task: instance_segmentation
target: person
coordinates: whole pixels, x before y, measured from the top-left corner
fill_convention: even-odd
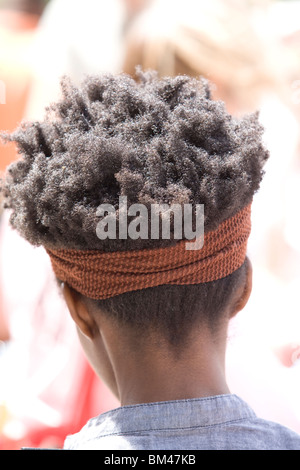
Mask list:
[[[150,7],[134,20],[127,32],[123,70],[132,76],[136,77],[136,66],[140,65],[144,69],[156,69],[160,77],[184,74],[195,77],[204,76],[213,81],[212,96],[224,101],[229,112],[236,116],[259,109],[259,118],[265,130],[264,141],[271,155],[265,167],[266,173],[258,194],[253,202],[252,233],[248,246],[248,251],[255,266],[256,272],[251,298],[242,314],[230,322],[228,334],[229,338],[226,359],[227,376],[230,388],[249,403],[259,416],[284,424],[299,433],[300,425],[299,400],[295,392],[298,388],[298,374],[296,366],[300,341],[298,288],[300,271],[298,219],[294,217],[295,203],[299,198],[299,111],[297,116],[297,99],[299,95],[299,68],[295,68],[294,63],[299,64],[299,60],[293,60],[278,33],[292,28],[297,6],[288,6],[289,2],[247,2],[214,0],[210,2],[199,0],[154,0]],[[256,344],[255,351],[248,352],[252,342]],[[253,383],[259,383],[259,387],[253,387]],[[291,108],[291,97],[295,105]]]
[[[65,313],[67,308],[56,289],[56,282],[50,282],[52,275],[50,263],[42,250],[37,250],[10,229],[8,222],[8,214],[3,215],[0,230],[0,288],[3,299],[3,315],[9,328],[10,338],[9,344],[4,348],[5,354],[0,364],[0,373],[6,386],[0,389],[0,402],[4,403],[7,409],[5,425],[0,431],[0,448],[43,447],[46,441],[61,447],[63,435],[78,431],[93,414],[112,408],[117,401],[92,371],[83,354],[72,324]],[[123,31],[134,16],[150,0],[112,0],[108,2],[100,0],[61,0],[51,0],[44,11],[35,34],[33,49],[33,75],[24,117],[35,121],[44,111],[44,107],[59,96],[59,75],[67,74],[75,81],[80,81],[84,74],[115,71],[121,55]],[[24,430],[20,440],[20,434],[11,433],[12,421]],[[64,349],[64,360],[53,352]],[[23,390],[22,396],[12,393],[12,390]],[[62,387],[61,377],[71,387]],[[41,381],[41,371],[46,371],[45,380]],[[76,368],[69,364],[76,357]],[[46,367],[52,361],[53,369]],[[71,13],[72,21],[67,20]],[[41,407],[48,411],[42,412]],[[51,329],[47,327],[50,321]]]
[[[258,418],[244,401],[229,391],[225,376],[226,337],[229,319],[244,307],[251,293],[252,269],[247,253],[247,243],[251,227],[251,202],[260,185],[268,152],[261,141],[263,132],[256,113],[237,120],[229,115],[223,103],[212,100],[207,82],[183,76],[159,79],[155,73],[140,73],[138,83],[125,74],[107,74],[87,78],[80,89],[65,78],[62,83],[62,98],[49,109],[44,121],[24,124],[7,139],[17,142],[22,158],[10,167],[2,184],[5,208],[11,210],[11,225],[34,246],[43,246],[49,255],[58,284],[78,331],[80,341],[91,364],[119,400],[119,407],[90,420],[80,432],[66,438],[64,449],[300,449],[300,436],[281,425]],[[200,250],[197,228],[199,204],[204,206],[204,242]],[[196,241],[186,229],[185,210],[193,216],[188,219],[192,233],[197,233]],[[175,212],[169,218],[169,233],[162,228],[172,205]],[[152,212],[162,208],[157,231]],[[184,210],[178,219],[174,206]],[[182,237],[177,236],[183,223]],[[122,205],[126,201],[128,210]]]

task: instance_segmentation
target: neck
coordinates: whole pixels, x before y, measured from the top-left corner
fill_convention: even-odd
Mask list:
[[[216,344],[211,334],[207,330],[194,335],[188,342],[188,346],[181,351],[173,351],[164,343],[157,345],[142,345],[134,352],[129,350],[125,353],[126,347],[121,341],[111,354],[121,406],[134,404],[205,397],[229,393],[225,377],[225,341]]]

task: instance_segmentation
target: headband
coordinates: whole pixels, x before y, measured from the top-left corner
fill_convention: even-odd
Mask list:
[[[177,285],[198,284],[217,280],[227,276],[239,268],[245,260],[247,247],[247,242],[251,229],[251,204],[220,224],[216,230],[204,234],[204,244],[201,250],[186,250],[186,241],[182,240],[174,245],[160,248],[126,251],[106,252],[94,250],[90,251],[67,249],[58,250],[46,249],[50,257],[54,272],[58,279],[66,283],[80,293],[91,299],[104,299],[119,295],[124,293],[161,285]]]

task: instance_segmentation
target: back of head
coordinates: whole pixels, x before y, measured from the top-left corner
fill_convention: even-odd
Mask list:
[[[138,82],[123,74],[87,78],[81,89],[74,88],[66,78],[62,83],[63,99],[52,106],[43,122],[23,124],[9,139],[17,142],[22,158],[9,167],[3,187],[6,208],[11,209],[11,224],[32,244],[46,249],[109,253],[121,251],[134,252],[141,250],[170,246],[177,243],[173,238],[167,239],[98,239],[96,231],[99,220],[97,210],[100,204],[109,204],[116,209],[117,219],[119,196],[126,196],[129,204],[144,204],[147,208],[154,204],[204,204],[205,211],[204,226],[206,234],[212,232],[223,222],[251,203],[254,193],[258,190],[268,154],[261,141],[262,131],[256,114],[237,120],[227,114],[223,102],[212,101],[207,83],[183,76],[159,79],[155,73],[140,73]],[[95,308],[99,308],[117,321],[131,326],[143,334],[151,327],[159,329],[170,343],[179,347],[195,324],[205,322],[214,328],[227,310],[235,290],[244,281],[247,261],[240,268],[221,279],[192,285],[163,285],[137,290],[134,285],[134,278],[128,292],[102,300],[86,299]]]

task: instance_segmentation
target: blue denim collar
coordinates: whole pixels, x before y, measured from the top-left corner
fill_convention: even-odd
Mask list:
[[[95,418],[91,419],[79,434],[68,437],[68,440],[81,436],[81,438],[95,439],[106,436],[121,435],[158,430],[186,429],[196,427],[204,427],[211,426],[255,418],[255,414],[249,406],[241,399],[238,396],[231,394],[203,398],[141,404],[120,407],[102,414]]]

